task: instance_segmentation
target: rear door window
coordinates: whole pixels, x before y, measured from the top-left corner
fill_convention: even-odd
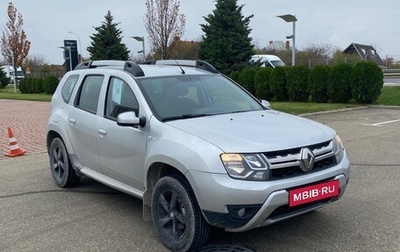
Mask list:
[[[88,75],[90,76],[86,76],[80,88],[79,94],[77,97],[76,105],[77,107],[92,113],[95,114],[97,110],[98,103],[99,97],[100,92],[104,78],[104,76],[100,75]]]

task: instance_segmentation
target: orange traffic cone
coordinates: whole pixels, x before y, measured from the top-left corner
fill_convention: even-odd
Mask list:
[[[9,143],[10,152],[6,154],[6,155],[10,157],[14,157],[22,155],[25,153],[26,153],[26,151],[21,149],[20,148],[14,136],[14,132],[13,132],[12,128],[8,127]]]

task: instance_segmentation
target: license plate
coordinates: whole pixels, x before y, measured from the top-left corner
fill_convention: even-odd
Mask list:
[[[339,179],[331,181],[314,185],[305,187],[292,190],[289,191],[289,206],[291,207],[307,203],[324,199],[334,197],[339,195]]]

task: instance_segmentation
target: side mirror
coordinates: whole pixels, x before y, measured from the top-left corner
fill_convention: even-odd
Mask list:
[[[117,124],[121,126],[137,126],[144,127],[146,123],[146,119],[147,118],[143,117],[140,118],[136,116],[135,112],[131,111],[127,112],[124,112],[118,115],[117,120]]]
[[[270,108],[270,103],[266,100],[261,100],[262,105],[266,108]]]

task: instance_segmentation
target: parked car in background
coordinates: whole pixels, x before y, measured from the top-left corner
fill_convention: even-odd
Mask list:
[[[23,78],[24,78],[24,73],[21,67],[18,67],[14,74],[14,67],[10,65],[3,65],[5,66],[1,66],[2,70],[6,73],[6,77],[10,79],[12,84],[13,82],[14,84],[14,77],[16,77],[18,81],[19,80]]]
[[[261,67],[267,67],[274,68],[280,66],[285,66],[285,64],[279,57],[275,55],[263,54],[252,55],[250,62],[253,63],[260,63],[261,65]]]
[[[47,145],[52,176],[57,186],[64,187],[77,186],[81,176],[86,176],[143,200],[143,216],[145,220],[152,220],[163,244],[172,251],[185,251],[197,249],[208,241],[211,225],[232,232],[241,232],[267,225],[315,210],[339,199],[344,193],[349,180],[350,164],[340,138],[333,129],[317,122],[272,110],[240,86],[221,74],[212,65],[202,61],[167,60],[138,65],[129,61],[94,61],[82,63],[63,77],[52,98],[51,111],[47,129]]]

